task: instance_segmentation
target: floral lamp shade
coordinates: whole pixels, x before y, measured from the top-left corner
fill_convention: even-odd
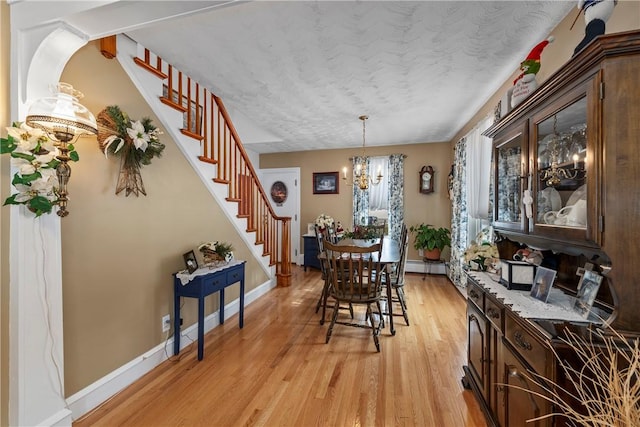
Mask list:
[[[74,136],[84,134],[97,134],[97,126],[95,117],[89,110],[78,102],[84,95],[67,83],[60,82],[50,89],[54,95],[36,100],[30,107],[26,119],[26,123],[30,126],[42,129],[48,133],[56,136],[56,139],[61,140],[57,133],[63,132]]]

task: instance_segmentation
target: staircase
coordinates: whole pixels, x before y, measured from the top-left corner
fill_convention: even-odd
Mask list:
[[[291,278],[290,241],[290,218],[277,216],[271,206],[267,194],[261,184],[221,99],[197,82],[134,41],[123,35],[117,35],[117,50],[112,36],[101,40],[101,50],[105,56],[115,56],[166,129],[239,232],[270,277],[276,276],[277,286],[289,286]]]

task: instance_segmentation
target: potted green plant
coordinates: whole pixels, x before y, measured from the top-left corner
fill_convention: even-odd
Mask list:
[[[450,230],[444,227],[436,228],[429,224],[420,224],[416,226],[411,226],[409,230],[415,236],[414,241],[414,248],[422,252],[424,257],[431,260],[440,260],[441,251],[447,246],[450,246],[451,242],[450,237]]]

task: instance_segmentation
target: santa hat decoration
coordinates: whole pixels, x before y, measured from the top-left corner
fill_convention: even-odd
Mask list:
[[[546,46],[550,43],[554,41],[554,37],[550,36],[545,40],[536,45],[531,51],[525,60],[529,60],[540,61],[540,59],[542,52]]]

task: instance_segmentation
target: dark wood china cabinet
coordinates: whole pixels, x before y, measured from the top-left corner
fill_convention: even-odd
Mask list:
[[[554,283],[568,298],[575,297],[579,278],[575,271],[589,262],[604,277],[594,307],[614,329],[630,337],[640,337],[640,287],[636,282],[640,273],[640,135],[640,31],[600,36],[545,81],[533,94],[486,131],[485,135],[493,138],[493,227],[502,239],[499,244],[501,258],[511,258],[515,250],[525,245],[544,251],[549,266],[558,272]],[[524,316],[502,291],[497,292],[481,276],[470,274],[468,280],[468,361],[463,382],[473,389],[484,410],[490,425],[521,426],[525,420],[551,412],[553,408],[547,401],[505,385],[535,388],[522,373],[535,372],[555,381],[562,380],[552,349],[557,351],[563,347],[559,337],[565,328],[586,330],[599,327],[598,321],[577,321],[529,314]],[[563,420],[557,417],[539,421],[530,425],[563,425]]]

